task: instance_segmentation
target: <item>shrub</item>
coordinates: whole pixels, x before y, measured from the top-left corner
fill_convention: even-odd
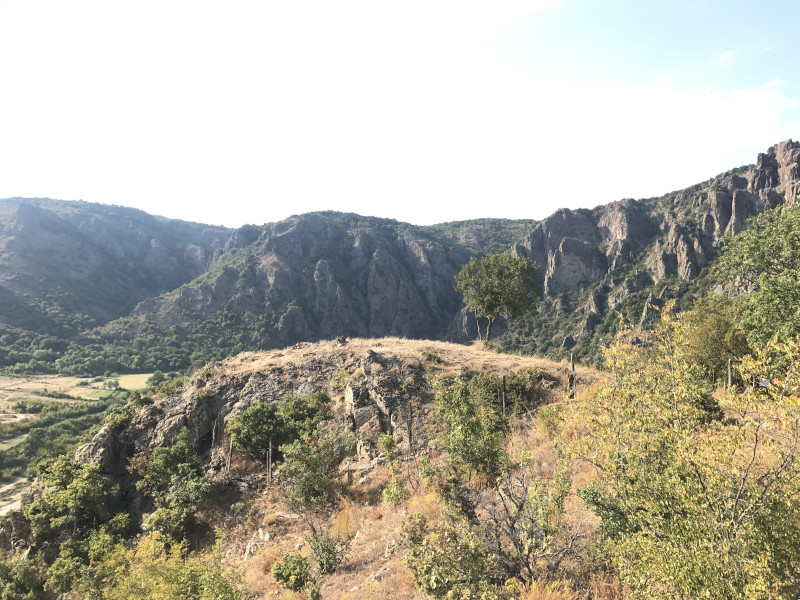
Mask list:
[[[399,466],[396,464],[397,452],[396,443],[391,433],[384,433],[378,439],[378,445],[385,458],[390,465],[391,473],[391,481],[389,486],[382,491],[382,498],[385,503],[396,505],[400,503],[408,497],[408,492],[403,481]]]
[[[285,555],[272,566],[272,573],[274,578],[284,588],[294,591],[298,591],[304,588],[311,579],[311,571],[309,562],[305,557],[299,554],[292,553]]]
[[[442,358],[437,354],[433,352],[426,349],[423,349],[421,352],[422,357],[426,361],[438,364],[442,363]]]
[[[270,442],[272,438],[272,447],[276,450],[282,445],[291,443],[305,433],[312,433],[319,423],[332,416],[327,404],[330,400],[326,394],[318,393],[300,397],[288,396],[279,402],[267,403],[263,402],[252,405],[228,421],[227,429],[236,444],[249,452],[255,457],[263,461],[268,460]]]
[[[743,393],[730,392],[721,401],[729,419],[709,420],[704,379],[697,368],[683,357],[683,328],[665,313],[651,348],[622,338],[606,352],[613,377],[587,398],[568,407],[576,412],[566,419],[578,435],[570,436],[572,455],[595,467],[598,479],[580,489],[584,501],[602,518],[603,550],[635,598],[796,598],[800,597],[798,508],[800,456],[797,441],[800,437],[800,343],[771,344],[756,357],[744,357],[739,371],[743,381],[768,381],[767,387],[752,386]]]
[[[211,490],[211,484],[202,472],[197,457],[189,445],[187,429],[183,429],[172,446],[155,448],[151,455],[140,453],[132,457],[130,470],[139,474],[141,478],[137,484],[137,488],[151,495],[157,508],[145,523],[145,528],[159,531],[180,540],[194,523],[197,510],[204,502]]]
[[[328,505],[334,498],[336,491],[334,483],[335,472],[331,459],[332,450],[327,439],[320,440],[313,436],[306,436],[301,440],[296,440],[290,444],[279,447],[284,459],[276,470],[276,478],[283,491],[288,503],[297,509],[316,510]]]
[[[313,581],[307,581],[305,585],[306,595],[307,593],[308,600],[321,600],[321,593],[319,584]]]
[[[329,574],[334,572],[342,562],[349,551],[352,540],[352,535],[348,534],[343,536],[337,533],[333,533],[330,528],[326,528],[318,529],[312,526],[311,530],[306,539],[309,544],[313,558],[317,564],[318,569],[321,574]]]

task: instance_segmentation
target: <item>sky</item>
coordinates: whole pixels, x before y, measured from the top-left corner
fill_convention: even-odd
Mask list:
[[[485,217],[542,219],[560,207],[589,208],[623,198],[657,196],[698,183],[734,167],[755,162],[758,153],[783,140],[800,138],[800,65],[796,57],[796,27],[800,19],[800,3],[793,0],[500,0],[496,1],[378,0],[83,1],[0,0],[0,197],[46,197],[131,206],[162,216],[231,227],[276,221],[298,213],[333,209],[421,224]]]

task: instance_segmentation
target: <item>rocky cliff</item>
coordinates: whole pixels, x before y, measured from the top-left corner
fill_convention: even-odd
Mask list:
[[[412,434],[415,448],[426,448],[434,433],[431,418],[433,392],[429,376],[452,377],[458,374],[468,378],[477,373],[509,373],[526,367],[537,375],[541,403],[560,398],[566,386],[569,374],[566,366],[528,357],[510,356],[449,343],[385,338],[379,341],[358,339],[341,346],[335,342],[305,343],[294,347],[259,353],[243,353],[233,358],[207,365],[188,378],[180,391],[173,396],[157,399],[154,404],[134,409],[129,419],[101,429],[91,440],[76,450],[75,463],[92,463],[125,487],[132,503],[139,494],[133,485],[135,477],[128,472],[129,459],[135,454],[173,443],[181,429],[187,429],[192,447],[200,456],[207,475],[214,481],[246,490],[257,486],[267,473],[238,472],[230,467],[229,454],[231,450],[225,431],[226,422],[249,406],[262,402],[276,402],[291,394],[298,396],[322,392],[330,396],[333,418],[326,426],[331,434],[352,438],[354,452],[341,466],[342,471],[367,473],[379,463],[378,435],[392,432],[402,452],[408,452],[408,408],[412,401]],[[597,376],[591,369],[579,368],[578,375],[582,385]],[[423,351],[436,355],[440,362],[426,362]],[[244,451],[233,449],[239,457],[247,456]]]
[[[698,285],[709,285],[709,281],[698,282],[706,267],[717,255],[723,235],[739,233],[753,216],[782,204],[794,202],[800,193],[800,143],[787,140],[759,155],[756,166],[737,169],[687,189],[658,198],[639,200],[626,199],[590,210],[560,210],[537,225],[515,249],[516,254],[529,257],[543,266],[544,299],[537,320],[552,323],[552,327],[538,336],[536,345],[516,343],[516,347],[534,350],[576,349],[585,355],[596,350],[595,327],[608,319],[609,310],[627,302],[628,317],[640,314],[647,299],[683,298],[689,304],[694,293],[699,293]],[[513,334],[517,341],[536,326],[530,320]]]
[[[341,334],[349,336],[399,336],[413,338],[440,338],[460,311],[460,299],[453,289],[453,278],[470,254],[463,246],[429,235],[417,228],[389,221],[332,213],[318,213],[299,216],[258,228],[249,227],[235,232],[225,249],[203,277],[172,292],[142,302],[132,311],[134,317],[147,319],[163,329],[177,324],[186,328],[224,308],[235,312],[265,317],[274,323],[273,345],[283,345],[305,340],[330,339]]]
[[[508,349],[557,355],[571,349],[586,358],[596,358],[603,336],[613,331],[617,310],[635,321],[640,318],[647,299],[678,298],[684,307],[713,283],[706,268],[715,260],[723,235],[739,233],[753,215],[795,199],[800,191],[800,144],[789,139],[760,154],[754,167],[741,167],[684,190],[649,199],[626,199],[589,209],[562,209],[540,222],[484,220],[419,227],[390,220],[330,212],[306,214],[262,226],[249,225],[233,231],[155,218],[135,210],[85,204],[14,200],[0,202],[0,293],[3,297],[0,322],[32,328],[49,323],[33,300],[57,305],[60,310],[89,316],[76,322],[84,327],[129,314],[100,331],[100,338],[110,344],[102,353],[122,356],[104,364],[104,369],[181,368],[191,364],[190,349],[162,364],[158,359],[160,338],[171,336],[166,345],[173,349],[202,344],[216,350],[195,357],[201,361],[244,349],[270,348],[338,336],[397,336],[465,341],[476,335],[453,287],[453,277],[469,257],[509,249],[541,265],[543,300],[535,314],[513,323],[499,342]],[[87,361],[78,351],[70,368],[79,373]],[[134,365],[135,357],[151,346],[153,356]]]
[[[125,315],[141,300],[172,289],[195,278],[206,270],[214,255],[230,236],[230,231],[224,228],[158,218],[134,209],[81,202],[64,202],[45,199],[11,199],[0,201],[0,294],[5,301],[0,318],[11,325],[37,326],[36,320],[27,315],[9,314],[11,307],[19,305],[19,312],[36,312],[35,304],[45,301],[66,311],[79,312],[100,323]]]

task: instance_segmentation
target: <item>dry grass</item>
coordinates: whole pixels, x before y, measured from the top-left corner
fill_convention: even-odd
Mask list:
[[[350,339],[346,345],[340,347],[333,341],[324,341],[308,346],[300,346],[258,353],[246,352],[226,361],[226,372],[232,375],[266,370],[304,362],[321,354],[339,358],[343,367],[352,375],[356,372],[358,361],[363,354],[370,349],[390,359],[423,362],[423,350],[434,353],[442,359],[442,363],[424,362],[435,374],[445,377],[452,377],[464,372],[511,372],[524,367],[546,370],[558,380],[562,389],[566,389],[569,366],[566,360],[558,363],[542,358],[528,356],[504,354],[485,349],[481,343],[465,345],[425,340],[413,340],[398,338],[364,339]],[[596,380],[601,374],[593,368],[576,365],[579,388]]]
[[[620,582],[616,576],[606,573],[596,573],[592,575],[589,586],[588,597],[592,600],[629,600],[630,596],[626,589]]]
[[[410,483],[410,497],[398,506],[383,505],[380,492],[390,483],[391,475],[388,466],[376,465],[364,474],[358,472],[344,499],[331,514],[317,518],[319,525],[327,525],[341,535],[353,534],[350,552],[336,572],[321,579],[322,598],[354,600],[380,599],[395,600],[423,599],[402,559],[406,551],[401,525],[412,513],[422,513],[433,525],[440,519],[441,503],[436,494],[424,489],[417,461],[402,462],[403,472]],[[346,382],[363,377],[361,358],[370,349],[383,357],[383,368],[390,371],[401,365],[423,365],[440,377],[453,377],[465,372],[474,373],[484,372],[503,373],[529,368],[546,373],[546,377],[555,382],[547,401],[556,401],[563,396],[570,372],[566,362],[558,363],[535,357],[499,354],[476,344],[469,346],[424,340],[387,339],[356,339],[341,347],[334,342],[325,342],[260,353],[243,353],[214,367],[214,376],[203,385],[212,389],[226,379],[247,378],[250,374],[275,372],[284,378],[289,377],[293,366],[300,366],[310,361],[322,361],[323,367],[313,381],[334,392],[333,407],[341,405],[341,394]],[[232,533],[228,544],[230,561],[243,567],[255,598],[304,597],[285,592],[277,585],[270,572],[272,565],[286,552],[310,553],[304,538],[308,528],[301,517],[290,515],[274,494],[252,491],[245,499],[250,513],[256,515],[247,525],[242,524]],[[535,457],[538,475],[549,481],[558,465],[552,438],[530,417],[525,417],[513,426],[509,439],[510,452],[517,458],[524,448]],[[532,586],[523,597],[529,600],[585,600],[565,587]],[[570,527],[587,527],[591,534],[597,524],[589,521],[579,497],[568,500],[566,520]],[[416,446],[423,448],[436,429],[429,422],[430,406],[418,406],[421,427],[415,433]],[[577,367],[580,395],[603,376],[600,372],[584,367]],[[257,552],[244,561],[245,549],[259,528],[269,533],[269,541],[261,543]],[[245,457],[236,455],[232,466],[235,472],[251,472],[256,466]],[[441,363],[424,359],[423,350],[441,357]],[[428,449],[432,465],[437,463],[435,445]],[[606,594],[597,600],[618,600],[614,596]],[[336,374],[335,386],[329,386],[327,380]],[[598,593],[610,586],[598,583]],[[374,372],[380,367],[374,363],[369,369]]]
[[[566,583],[545,584],[537,582],[533,582],[520,596],[520,600],[577,600],[577,595]]]
[[[121,387],[128,390],[135,390],[144,388],[147,380],[153,375],[148,373],[146,374],[128,374],[119,376],[118,380]]]

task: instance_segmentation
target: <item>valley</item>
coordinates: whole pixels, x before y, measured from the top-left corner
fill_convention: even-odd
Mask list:
[[[756,162],[657,198],[626,199],[591,209],[563,209],[540,221],[484,219],[427,226],[327,211],[232,230],[154,217],[131,209],[44,199],[0,201],[0,546],[0,590],[14,600],[140,597],[246,599],[480,598],[486,600],[663,600],[692,597],[790,600],[800,595],[800,411],[800,251],[800,143],[787,140],[759,155]],[[510,252],[530,276],[521,316],[497,318],[491,342],[476,341],[479,320],[453,286],[465,263]],[[479,312],[512,288],[502,277],[487,271],[488,297],[469,305]]]

